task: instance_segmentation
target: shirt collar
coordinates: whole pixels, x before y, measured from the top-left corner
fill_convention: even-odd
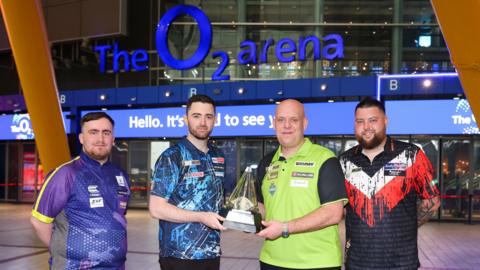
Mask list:
[[[107,166],[111,164],[110,160],[107,160],[103,165],[98,162],[97,160],[93,159],[89,156],[82,150],[80,154],[80,156],[81,160],[82,160],[89,165],[91,165],[97,167]]]
[[[191,151],[195,151],[200,153],[205,154],[204,152],[200,150],[192,143],[188,140],[186,136],[185,136],[181,139],[180,143],[184,144],[187,149]],[[209,152],[213,150],[213,145],[212,145],[209,140],[207,143],[208,151]]]

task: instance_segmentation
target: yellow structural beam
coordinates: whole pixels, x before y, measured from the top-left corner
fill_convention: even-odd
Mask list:
[[[70,153],[62,116],[54,74],[43,13],[40,0],[0,0],[0,6],[17,69],[27,108],[35,135],[36,145],[44,168],[47,172],[70,159]]]
[[[479,15],[480,9],[480,0],[463,0],[459,1],[445,0],[431,0],[435,13],[448,47],[452,61],[456,68],[464,91],[477,121],[477,127],[480,120],[480,50],[478,45],[480,44],[480,19]]]

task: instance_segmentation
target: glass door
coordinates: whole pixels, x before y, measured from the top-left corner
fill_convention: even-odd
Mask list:
[[[43,169],[40,175],[37,169],[37,156],[35,147],[35,143],[25,143],[21,145],[21,156],[20,154],[21,161],[20,168],[21,172],[20,173],[22,181],[20,181],[19,188],[19,200],[23,202],[33,202],[35,198],[36,192],[37,183],[41,183],[42,181],[37,179],[41,177],[43,181]]]
[[[442,143],[442,159],[441,166],[442,180],[440,184],[441,188],[442,201],[441,208],[441,215],[442,219],[459,220],[466,220],[468,211],[468,187],[470,175],[470,157],[471,141],[467,139],[456,139],[444,139]]]
[[[263,140],[257,140],[249,139],[247,140],[240,141],[239,158],[239,164],[238,179],[244,171],[247,166],[259,163],[263,156]]]
[[[477,221],[480,220],[480,140],[476,140],[474,143],[474,151],[473,168],[474,170],[473,175],[473,179],[470,186],[470,193],[472,196],[472,219]]]
[[[333,138],[317,137],[315,141],[314,142],[318,144],[327,148],[333,152],[334,152],[337,157],[342,153],[342,140],[337,138]]]
[[[8,201],[18,201],[18,189],[19,189],[18,185],[20,181],[21,177],[20,172],[20,168],[22,168],[21,149],[21,144],[17,142],[11,142],[7,144],[7,164],[6,199]]]
[[[149,188],[150,176],[150,167],[149,169],[150,161],[150,141],[129,141],[128,156],[128,172],[130,176],[131,190],[131,195],[129,205],[135,207],[147,207],[148,203]]]
[[[228,197],[235,187],[237,180],[237,144],[235,139],[216,139],[211,142],[216,145],[223,153],[225,158],[226,171],[225,172],[224,185],[225,197]]]
[[[4,201],[6,199],[7,179],[7,172],[6,168],[7,164],[6,157],[7,151],[6,143],[0,142],[0,201]]]

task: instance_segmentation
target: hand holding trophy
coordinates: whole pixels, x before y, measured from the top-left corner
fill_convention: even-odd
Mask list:
[[[224,227],[251,233],[255,233],[261,231],[261,216],[258,209],[258,204],[255,192],[255,180],[253,176],[253,170],[256,169],[257,165],[251,165],[246,168],[245,171],[241,177],[232,193],[225,203],[225,207],[228,212],[226,219],[223,224]]]

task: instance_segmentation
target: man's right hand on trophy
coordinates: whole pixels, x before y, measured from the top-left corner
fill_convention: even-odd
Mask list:
[[[225,218],[213,212],[199,212],[200,216],[200,222],[209,227],[216,230],[226,230],[226,229],[220,222],[226,221],[225,220]]]

